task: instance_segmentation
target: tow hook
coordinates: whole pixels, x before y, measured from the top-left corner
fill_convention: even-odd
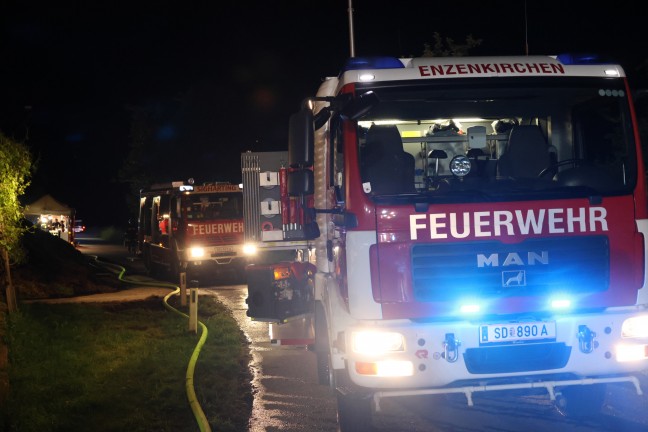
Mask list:
[[[447,333],[445,337],[443,344],[444,350],[443,356],[448,362],[453,363],[457,361],[459,356],[458,350],[461,342],[455,339],[454,333]]]
[[[578,335],[579,343],[579,347],[580,351],[586,354],[593,352],[595,346],[594,342],[595,336],[596,338],[596,333],[592,331],[585,325],[580,325]]]

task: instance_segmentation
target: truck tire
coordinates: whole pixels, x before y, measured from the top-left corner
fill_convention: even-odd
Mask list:
[[[144,260],[145,266],[147,270],[148,275],[153,278],[157,278],[158,274],[156,265],[152,260],[151,256],[150,251],[146,250],[144,252]]]
[[[371,395],[349,394],[344,394],[338,391],[336,395],[337,397],[337,408],[338,432],[369,432],[373,431],[372,418]]]
[[[176,258],[171,258],[171,260],[169,268],[169,281],[179,286],[180,282],[180,274],[181,266],[179,260]]]
[[[607,388],[605,384],[595,384],[591,385],[578,385],[561,388],[556,396],[556,400],[555,404],[557,409],[563,416],[576,419],[591,418],[599,414],[605,402]]]

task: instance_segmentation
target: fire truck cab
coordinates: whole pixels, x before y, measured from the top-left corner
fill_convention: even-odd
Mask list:
[[[227,183],[218,182],[199,185],[180,181],[154,185],[141,191],[138,237],[138,252],[142,255],[145,266],[153,275],[166,275],[176,282],[181,272],[189,273],[191,278],[231,276],[239,278],[243,276],[246,259],[242,251],[243,243],[243,227],[242,192],[240,186]]]
[[[291,323],[301,317],[305,337],[316,351],[320,381],[335,388],[338,399],[338,418],[341,431],[366,431],[383,398],[463,392],[470,406],[474,391],[541,390],[566,413],[585,416],[603,405],[607,383],[624,383],[642,394],[638,375],[648,367],[648,289],[646,278],[648,219],[645,172],[631,91],[622,66],[588,57],[562,56],[415,58],[351,58],[337,77],[330,77],[290,120],[286,195],[298,205],[300,226],[284,226],[282,233],[256,237],[259,249],[302,239],[298,261],[248,266],[250,318],[269,321],[273,339],[281,341]],[[258,166],[257,172],[280,172],[281,166]],[[261,195],[252,198],[252,208],[262,205]]]

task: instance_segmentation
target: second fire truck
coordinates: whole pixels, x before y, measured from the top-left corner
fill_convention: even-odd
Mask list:
[[[237,185],[226,183],[210,183],[199,185],[179,181],[169,183],[157,184],[141,191],[140,204],[138,250],[142,255],[146,267],[153,274],[166,274],[176,281],[180,272],[187,272],[192,278],[201,276],[212,277],[232,276],[242,278],[246,261],[243,252],[243,209],[241,188]]]

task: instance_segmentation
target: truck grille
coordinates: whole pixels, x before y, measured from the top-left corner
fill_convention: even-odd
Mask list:
[[[467,349],[464,358],[468,371],[473,374],[481,374],[504,373],[527,372],[563,368],[569,360],[571,348],[562,343],[544,343],[540,344],[526,344],[522,345]]]
[[[413,287],[416,300],[421,302],[446,301],[459,298],[463,295],[484,297],[523,296],[535,296],[551,292],[576,293],[595,292],[607,290],[610,278],[609,242],[606,236],[583,236],[557,239],[529,239],[517,244],[505,244],[493,241],[414,245],[411,250]]]

